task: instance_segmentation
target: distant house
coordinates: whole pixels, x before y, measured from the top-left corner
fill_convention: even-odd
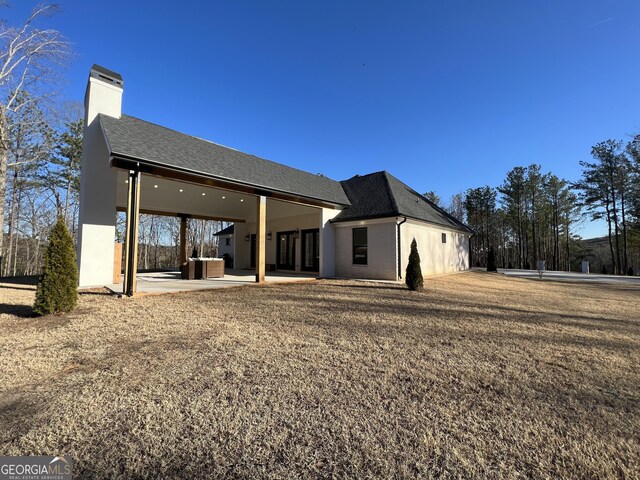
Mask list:
[[[218,256],[221,257],[227,256],[233,259],[234,253],[234,225],[231,225],[214,234],[218,237]]]
[[[144,213],[181,217],[181,258],[186,261],[186,219],[194,218],[233,222],[233,230],[219,235],[238,269],[255,269],[257,282],[264,281],[265,270],[309,272],[318,276],[398,280],[404,276],[412,239],[416,239],[425,275],[469,269],[469,239],[471,232],[466,226],[386,171],[354,177],[341,182],[292,168],[126,115],[121,112],[123,81],[119,74],[95,65],[91,69],[85,99],[85,127],[82,159],[78,251],[81,286],[110,284],[113,274],[116,211],[127,211],[125,290],[135,291],[138,215]]]

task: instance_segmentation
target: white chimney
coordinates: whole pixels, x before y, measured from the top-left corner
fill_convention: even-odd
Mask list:
[[[101,113],[116,118],[120,118],[121,116],[123,85],[123,80],[121,75],[105,68],[94,64],[91,68],[84,101],[85,113],[85,127],[90,125],[97,115]]]
[[[116,171],[110,168],[110,150],[103,131],[95,120],[98,113],[119,119],[121,115],[123,84],[122,75],[94,64],[90,71],[85,97],[85,126],[83,136],[83,147],[81,165],[78,244],[79,285],[83,287],[112,284],[113,280],[114,266],[114,242],[116,229],[117,181]]]

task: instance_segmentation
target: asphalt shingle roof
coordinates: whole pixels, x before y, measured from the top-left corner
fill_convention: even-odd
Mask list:
[[[390,174],[385,171],[360,176],[358,175],[341,183],[352,205],[343,210],[333,221],[337,222],[373,218],[380,218],[396,216],[406,216],[411,218],[470,232],[468,227]]]
[[[124,115],[119,119],[100,114],[99,120],[108,141],[111,155],[128,157],[140,161],[196,173],[215,178],[244,184],[271,191],[286,193],[346,206],[333,221],[337,222],[373,218],[404,216],[460,230],[471,231],[465,225],[393,176],[385,171],[355,177],[341,182],[293,168],[268,160],[129,116]]]
[[[182,169],[220,179],[249,185],[267,190],[291,194],[341,205],[349,205],[349,201],[340,183],[326,177],[310,173],[251,155],[123,114],[120,119],[101,114],[98,118],[108,140],[112,155],[120,155],[155,164]]]
[[[230,235],[234,233],[234,225],[231,225],[221,230],[214,234],[214,236],[219,236]]]

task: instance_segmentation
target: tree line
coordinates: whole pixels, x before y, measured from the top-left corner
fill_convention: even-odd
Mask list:
[[[580,202],[592,220],[605,219],[608,229],[608,239],[610,259],[610,272],[616,274],[634,274],[633,261],[637,262],[637,247],[640,234],[640,133],[627,143],[615,140],[609,140],[599,143],[592,148],[593,162],[582,161],[582,178],[574,185],[580,193]]]
[[[635,274],[640,264],[640,133],[626,143],[616,140],[606,140],[595,145],[591,151],[593,161],[581,161],[582,177],[574,182],[559,177],[551,172],[543,172],[540,165],[518,166],[507,172],[500,186],[482,186],[454,195],[444,207],[448,212],[465,222],[475,232],[470,241],[471,265],[486,267],[490,251],[494,252],[498,266],[502,268],[536,269],[538,260],[544,260],[548,270],[577,270],[589,253],[575,229],[585,221],[605,220],[608,230],[609,259],[597,259],[602,265],[602,273]],[[438,205],[443,203],[435,192],[426,192],[426,197]]]

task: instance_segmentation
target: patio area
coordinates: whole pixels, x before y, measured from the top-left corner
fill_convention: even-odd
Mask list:
[[[138,272],[136,276],[137,280],[137,294],[152,294],[171,293],[231,287],[245,285],[255,285],[255,270],[227,269],[223,278],[212,278],[196,280],[182,280],[179,271]],[[280,283],[316,280],[317,276],[310,274],[306,274],[282,272],[267,272],[266,277],[266,283]],[[119,294],[123,293],[123,283],[107,285],[105,286],[114,293]]]

